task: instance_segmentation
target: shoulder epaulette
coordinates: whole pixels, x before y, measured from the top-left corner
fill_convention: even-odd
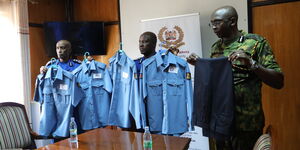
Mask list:
[[[244,35],[244,38],[247,39],[252,39],[260,42],[264,40],[265,40],[265,38],[257,34],[247,33],[249,34]]]
[[[81,64],[83,62],[77,59],[73,59],[72,61],[76,63]]]
[[[72,71],[70,72],[73,74],[75,74],[81,70],[82,70],[82,66],[81,65],[79,66],[75,69]]]
[[[47,62],[45,66],[50,66],[53,62],[51,60]],[[56,58],[55,63],[57,63],[57,59]]]
[[[101,62],[95,61],[96,66],[102,69],[105,69],[106,68],[106,64],[105,64]]]
[[[176,57],[178,64],[182,66],[183,67],[187,66],[187,62],[183,59],[179,57]]]

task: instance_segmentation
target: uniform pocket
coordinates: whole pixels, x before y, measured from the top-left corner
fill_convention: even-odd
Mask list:
[[[94,94],[98,95],[102,95],[104,91],[103,90],[103,85],[104,85],[103,81],[97,80],[95,82],[94,80],[91,84],[94,92]]]
[[[184,93],[184,88],[183,84],[184,86],[184,81],[182,80],[169,80],[167,81],[168,87],[167,85],[167,90],[169,94],[174,96],[178,96],[182,95],[183,91]]]
[[[147,94],[152,95],[153,95],[157,96],[162,94],[162,82],[160,81],[150,81],[146,84],[148,84],[148,89],[149,93]]]
[[[53,97],[53,93],[52,88],[48,87],[46,87],[43,89],[44,101],[46,103],[53,103],[54,102]]]
[[[84,82],[82,83],[80,83],[80,87],[84,90],[88,89],[89,88],[89,84]]]
[[[56,99],[59,103],[67,104],[71,103],[70,92],[69,90],[57,90],[57,91],[56,95],[55,93]]]

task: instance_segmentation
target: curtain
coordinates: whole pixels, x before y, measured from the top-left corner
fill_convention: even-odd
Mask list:
[[[0,51],[1,55],[0,60],[0,67],[1,71],[0,76],[0,102],[15,102],[20,103],[25,105],[28,114],[30,114],[30,95],[31,91],[30,84],[30,60],[29,37],[28,8],[27,0],[0,0]]]

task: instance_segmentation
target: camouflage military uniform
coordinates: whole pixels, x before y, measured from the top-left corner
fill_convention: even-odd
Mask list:
[[[262,132],[264,125],[264,116],[262,108],[261,95],[261,91],[262,81],[251,71],[244,68],[247,68],[240,63],[242,62],[233,62],[233,67],[234,81],[235,103],[235,128],[236,136],[240,137],[244,137],[246,141],[240,141],[242,145],[244,142],[249,143],[248,139],[249,140],[257,140],[249,136],[240,135],[240,133],[258,132]],[[228,57],[231,52],[238,50],[243,50],[247,54],[260,65],[266,68],[273,69],[276,71],[281,72],[281,70],[276,61],[271,48],[267,40],[260,36],[255,34],[251,34],[241,31],[243,36],[236,39],[227,43],[224,43],[220,40],[213,44],[211,51],[211,57],[213,58],[217,57],[224,56]]]

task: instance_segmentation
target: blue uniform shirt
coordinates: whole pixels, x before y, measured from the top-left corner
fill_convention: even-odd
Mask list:
[[[76,83],[75,77],[69,72],[64,70],[58,66],[57,69],[49,68],[45,76],[41,75],[43,74],[38,75],[36,87],[34,96],[34,100],[40,102],[42,106],[42,110],[40,122],[39,134],[43,136],[47,136],[51,135],[55,137],[69,137],[69,126],[70,118],[73,112],[73,108],[79,103],[83,96],[83,93]]]
[[[79,116],[81,125],[83,130],[88,130],[100,127],[107,126],[108,124],[108,119],[110,104],[110,95],[112,91],[112,81],[108,71],[105,64],[93,60],[89,63],[84,61],[80,66],[73,71],[73,73],[76,77],[77,82],[79,83],[81,88],[84,90],[85,96],[84,101],[83,99],[79,105]]]
[[[136,71],[136,67],[134,61],[129,58],[124,52],[117,52],[113,57],[109,59],[110,66],[109,71],[111,75],[113,82],[113,88],[109,118],[109,124],[117,126],[124,128],[130,128],[131,126],[130,117],[130,113],[135,121],[136,129],[141,128],[140,111],[140,107],[138,91],[138,77]]]
[[[63,69],[70,72],[77,68],[81,63],[82,62],[76,59],[70,59],[66,62],[60,62],[57,58],[54,63],[55,64],[59,66]],[[47,68],[51,66],[51,61],[50,61],[49,62],[48,61],[46,65],[47,67]]]
[[[140,90],[143,106],[148,109],[142,108],[143,124],[147,123],[146,122],[146,114],[145,110],[147,110],[148,119],[150,128],[150,131],[157,132],[164,134],[176,134],[186,132],[189,128],[191,131],[192,105],[192,86],[190,78],[190,73],[189,68],[187,62],[169,52],[168,54],[162,55],[159,53],[143,61],[142,66],[140,78]]]

